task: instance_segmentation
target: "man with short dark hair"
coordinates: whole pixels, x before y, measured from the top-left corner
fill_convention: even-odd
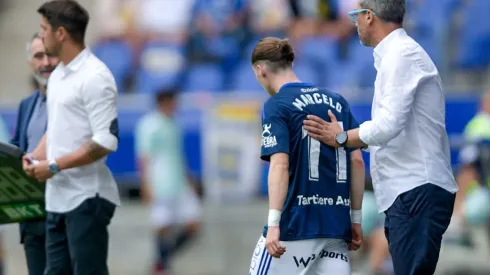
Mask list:
[[[47,98],[48,126],[46,134],[32,153],[26,155],[23,161],[24,171],[41,182],[46,181],[46,208],[47,212],[46,229],[46,245],[47,263],[45,275],[87,275],[108,274],[108,226],[120,201],[116,183],[105,162],[107,155],[116,150],[118,145],[118,127],[116,105],[117,91],[114,78],[108,68],[85,47],[84,38],[89,18],[87,11],[75,1],[67,0],[54,0],[44,4],[37,10],[41,15],[41,36],[47,53],[59,57],[61,62],[52,73],[48,82],[49,89]]]
[[[32,71],[32,75],[39,87],[34,93],[21,101],[18,111],[17,124],[15,132],[11,142],[25,152],[29,153],[34,150],[46,131],[47,125],[46,92],[46,87],[49,77],[59,62],[59,58],[46,54],[45,49],[40,36],[37,32],[27,43],[27,58]],[[46,264],[45,241],[45,219],[37,221],[20,222],[20,234],[24,249],[29,275],[43,275]]]
[[[429,275],[435,272],[441,247],[442,237],[449,225],[458,188],[451,170],[449,144],[445,120],[445,97],[441,79],[437,68],[425,50],[407,34],[402,25],[406,8],[404,0],[360,0],[360,9],[349,12],[352,20],[357,26],[361,44],[374,48],[374,59],[377,72],[372,110],[372,119],[361,124],[359,128],[352,129],[346,132],[339,128],[336,123],[327,122],[317,117],[305,122],[307,130],[315,138],[331,146],[356,148],[369,146],[371,161],[370,169],[379,212],[385,212],[385,233],[394,265],[395,275]],[[340,145],[337,141],[338,137],[345,137],[345,143]]]

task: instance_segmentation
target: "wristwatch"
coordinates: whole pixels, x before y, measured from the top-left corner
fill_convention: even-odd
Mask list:
[[[343,131],[338,133],[335,138],[337,143],[342,147],[344,147],[346,144],[348,140],[348,137],[347,132]]]
[[[50,162],[49,160],[49,164],[48,168],[49,172],[53,173],[51,174],[56,174],[61,171],[60,170],[59,166],[56,162],[55,160],[51,160]]]

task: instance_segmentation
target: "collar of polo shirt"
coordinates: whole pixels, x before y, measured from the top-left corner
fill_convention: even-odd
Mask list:
[[[60,64],[64,67],[62,67],[65,72],[73,72],[78,71],[86,58],[90,53],[91,52],[89,48],[86,48],[80,52],[68,65],[63,64],[63,62],[60,62]]]

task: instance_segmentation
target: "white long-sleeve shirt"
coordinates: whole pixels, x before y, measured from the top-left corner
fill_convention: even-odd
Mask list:
[[[364,122],[360,127],[359,132],[360,139],[369,146],[371,172],[378,208],[380,212],[387,210],[400,194],[427,183],[435,184],[453,193],[458,190],[450,164],[450,155],[448,138],[445,126],[445,98],[441,81],[437,68],[423,48],[406,33],[404,29],[397,29],[380,42],[374,50],[375,67],[377,71],[372,109],[372,120]]]
[[[68,64],[60,63],[49,77],[47,96],[48,123],[47,134],[47,160],[55,160],[68,154],[78,149],[90,140],[112,151],[116,151],[118,146],[118,128],[116,104],[117,90],[114,78],[108,68],[96,57],[87,48]],[[117,185],[109,169],[105,164],[105,157],[93,163],[61,171],[47,181],[46,190],[46,211],[58,213],[66,213],[76,208],[85,200],[99,195],[117,205],[120,203]]]

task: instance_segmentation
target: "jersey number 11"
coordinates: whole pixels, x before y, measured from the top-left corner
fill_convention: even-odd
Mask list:
[[[319,181],[319,166],[320,152],[321,146],[320,141],[314,139],[307,135],[308,141],[308,150],[309,172],[309,181]],[[347,162],[346,151],[344,147],[336,148],[336,178],[338,183],[345,183],[347,180]],[[339,121],[340,126],[343,131],[343,122]]]

